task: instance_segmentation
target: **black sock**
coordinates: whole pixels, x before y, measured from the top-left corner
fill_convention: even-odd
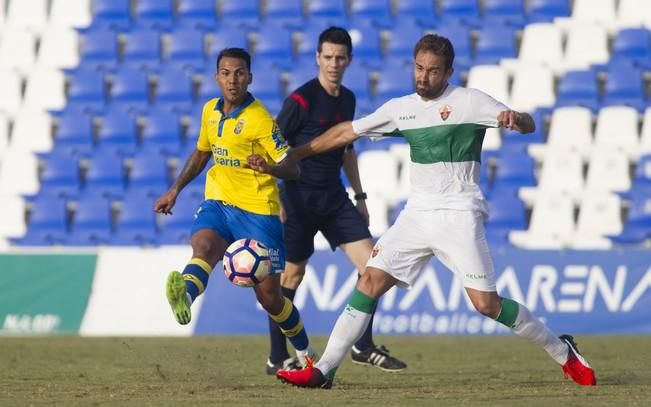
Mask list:
[[[356,349],[360,350],[364,350],[375,347],[373,340],[373,332],[372,334],[373,326],[373,321],[375,313],[377,306],[377,302],[372,313],[371,318],[366,329],[359,340],[354,345]],[[359,274],[357,278],[361,277]]]
[[[269,358],[272,364],[276,364],[282,362],[290,357],[287,349],[286,338],[275,321],[268,317],[270,342],[271,349]],[[281,287],[283,295],[293,301],[296,291],[297,290]]]

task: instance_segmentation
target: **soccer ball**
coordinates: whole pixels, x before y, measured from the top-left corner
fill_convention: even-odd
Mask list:
[[[271,265],[268,248],[262,243],[252,239],[241,239],[232,243],[227,249],[224,255],[223,260],[224,272],[229,281],[238,286],[245,287],[251,287],[261,282],[270,273]]]

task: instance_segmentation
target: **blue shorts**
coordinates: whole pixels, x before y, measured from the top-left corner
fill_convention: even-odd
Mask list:
[[[200,206],[196,213],[191,232],[193,234],[202,229],[211,229],[221,236],[229,245],[234,241],[244,238],[249,238],[259,241],[268,247],[272,265],[271,273],[283,272],[285,268],[285,256],[283,227],[278,216],[272,215],[263,215],[252,213],[216,200],[206,200]]]
[[[281,197],[287,217],[285,224],[285,244],[288,261],[298,263],[310,258],[314,251],[314,238],[317,232],[321,231],[333,250],[342,244],[357,241],[372,237],[364,219],[349,198],[347,193],[343,187],[330,190],[323,190],[301,187],[285,182],[281,188]]]

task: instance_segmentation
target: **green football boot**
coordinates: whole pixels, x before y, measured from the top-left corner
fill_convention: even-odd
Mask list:
[[[186,291],[185,281],[181,273],[177,271],[172,271],[168,276],[166,286],[166,295],[173,312],[175,318],[179,324],[184,325],[188,324],[191,320],[191,303]]]

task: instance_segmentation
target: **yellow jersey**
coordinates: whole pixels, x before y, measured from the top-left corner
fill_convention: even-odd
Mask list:
[[[268,162],[279,162],[286,157],[289,146],[272,117],[261,103],[249,93],[246,101],[227,116],[223,111],[223,99],[217,98],[208,101],[203,107],[200,133],[197,143],[197,150],[213,153],[213,164],[207,174],[205,189],[205,199],[219,200],[249,212],[265,215],[277,215],[279,211],[279,192],[275,177],[268,174],[259,173],[244,167],[248,156],[252,154],[258,154]]]

